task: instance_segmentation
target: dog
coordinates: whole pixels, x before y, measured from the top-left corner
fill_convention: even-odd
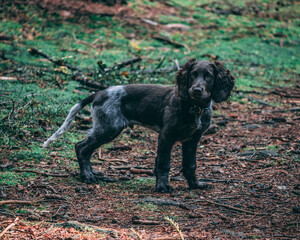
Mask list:
[[[213,102],[220,103],[228,99],[235,84],[234,78],[221,62],[198,61],[195,59],[191,59],[176,73],[176,86],[167,86],[152,84],[138,84],[118,86],[113,86],[89,96],[73,106],[62,126],[43,144],[46,148],[49,143],[55,140],[66,131],[77,113],[87,105],[92,103],[93,127],[85,140],[78,142],[75,146],[76,153],[80,168],[81,179],[88,184],[97,182],[97,176],[98,172],[93,169],[90,162],[91,155],[98,147],[115,139],[125,127],[136,125],[141,125],[159,132],[157,152],[154,171],[156,176],[156,192],[167,193],[172,191],[169,181],[170,159],[171,149],[175,142],[182,142],[182,172],[188,183],[190,189],[205,188],[207,184],[197,181],[195,172],[196,168],[196,152],[198,143],[202,135],[210,126]]]

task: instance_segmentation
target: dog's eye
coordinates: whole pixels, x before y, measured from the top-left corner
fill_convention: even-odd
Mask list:
[[[197,77],[197,72],[193,72],[192,74],[191,72],[191,77],[192,79],[196,79]]]
[[[210,81],[211,79],[212,81],[213,77],[211,74],[206,74],[205,79],[206,77],[206,80]]]

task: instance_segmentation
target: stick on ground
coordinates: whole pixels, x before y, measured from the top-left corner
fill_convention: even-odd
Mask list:
[[[35,203],[34,201],[18,200],[2,200],[4,201],[0,201],[0,207],[1,205],[10,204],[31,204]]]
[[[18,217],[13,221],[15,222],[13,222],[9,225],[1,232],[0,237],[1,239],[7,231],[15,226],[19,220],[19,217]]]

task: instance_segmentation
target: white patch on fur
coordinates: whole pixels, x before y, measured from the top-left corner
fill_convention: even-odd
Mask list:
[[[106,124],[98,121],[103,118],[104,116],[106,117],[105,121],[109,121],[109,125],[116,129],[123,127],[125,127],[128,125],[128,121],[123,115],[121,111],[121,98],[126,95],[126,92],[124,86],[114,86],[109,88],[105,91],[107,91],[108,99],[100,106],[98,106],[92,107],[93,125],[93,129],[89,132],[92,133],[94,129],[101,130],[101,126],[105,125]],[[103,114],[104,115],[103,117],[99,116],[99,115]]]
[[[70,124],[74,118],[77,113],[82,109],[82,107],[80,103],[78,103],[74,105],[69,112],[69,113],[63,124],[48,140],[44,142],[43,146],[44,148],[48,146],[51,142],[57,140],[63,133],[67,131],[70,125]]]

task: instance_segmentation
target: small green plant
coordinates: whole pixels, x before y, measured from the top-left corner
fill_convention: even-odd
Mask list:
[[[273,150],[274,151],[278,149],[280,147],[277,145],[268,145],[270,146],[266,146],[266,150]]]

